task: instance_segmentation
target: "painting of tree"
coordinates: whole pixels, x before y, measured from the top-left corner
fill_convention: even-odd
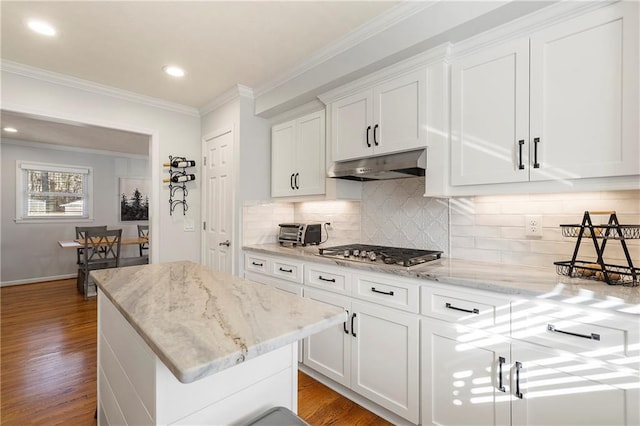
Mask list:
[[[120,221],[147,221],[149,216],[149,180],[141,178],[120,178]]]

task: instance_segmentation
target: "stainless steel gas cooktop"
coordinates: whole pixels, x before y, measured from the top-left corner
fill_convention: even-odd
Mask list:
[[[337,259],[363,263],[371,263],[397,265],[408,267],[416,266],[431,261],[441,258],[442,251],[427,250],[370,245],[358,244],[345,245],[323,248],[319,248],[319,255],[326,257]]]

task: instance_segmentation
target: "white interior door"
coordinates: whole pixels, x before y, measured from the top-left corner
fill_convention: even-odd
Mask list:
[[[230,129],[219,133],[205,141],[205,156],[206,160],[205,171],[205,190],[206,198],[205,202],[206,210],[204,216],[206,220],[205,231],[205,243],[203,261],[209,267],[232,274],[233,242],[233,157],[234,137],[233,130]]]

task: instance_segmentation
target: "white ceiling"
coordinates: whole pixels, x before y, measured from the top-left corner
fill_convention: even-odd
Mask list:
[[[321,49],[337,41],[368,21],[398,5],[398,1],[68,1],[4,1],[0,2],[1,18],[1,55],[3,59],[185,105],[200,108],[238,83],[255,89],[283,74]],[[58,30],[57,35],[50,38],[34,33],[27,28],[26,21],[34,18],[46,20]],[[186,76],[180,80],[162,73],[162,66],[176,64],[186,69]]]

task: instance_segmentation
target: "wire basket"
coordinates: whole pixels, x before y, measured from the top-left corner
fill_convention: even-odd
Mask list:
[[[574,278],[588,279],[607,282],[608,284],[613,285],[638,286],[638,276],[640,276],[640,269],[626,266],[607,264],[604,265],[606,269],[606,276],[599,264],[576,260],[572,266],[572,261],[566,261],[554,262],[557,274]],[[634,272],[636,277],[634,280]]]
[[[640,225],[619,225],[615,226],[607,225],[593,225],[593,234],[598,238],[616,239],[640,239]],[[569,225],[560,225],[563,237],[578,237],[582,226],[578,224],[573,224]],[[591,238],[591,229],[585,226],[583,236],[585,238]],[[609,231],[607,236],[606,234],[608,229]]]

